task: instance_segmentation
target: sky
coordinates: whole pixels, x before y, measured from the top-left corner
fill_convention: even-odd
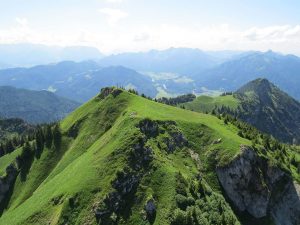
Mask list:
[[[49,45],[70,46],[76,45],[97,47],[101,52],[107,54],[131,51],[146,51],[152,49],[165,49],[171,47],[183,47],[198,48],[204,50],[255,50],[266,51],[270,49],[287,54],[290,53],[300,55],[300,0],[294,0],[56,0],[0,0],[0,44],[17,43],[33,43]]]

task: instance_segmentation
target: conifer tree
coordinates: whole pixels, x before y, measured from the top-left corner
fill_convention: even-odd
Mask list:
[[[38,159],[40,157],[44,147],[44,143],[42,131],[40,128],[36,133],[35,137],[36,141],[36,145],[35,154]]]
[[[53,142],[56,149],[58,149],[60,147],[61,141],[61,133],[60,129],[59,124],[57,124],[54,126],[53,133]]]
[[[3,144],[0,144],[0,157],[4,155],[5,154]]]
[[[6,143],[5,151],[6,155],[7,153],[11,153],[14,149],[14,147],[11,140],[8,140]]]
[[[52,147],[53,137],[52,130],[50,125],[48,125],[46,126],[45,135],[45,144],[47,148],[51,148]]]

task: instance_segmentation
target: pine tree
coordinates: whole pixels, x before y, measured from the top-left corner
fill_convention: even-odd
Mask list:
[[[31,145],[30,146],[29,142],[26,142],[23,147],[22,150],[21,154],[18,156],[16,160],[17,160],[17,165],[19,169],[22,169],[25,165],[28,160],[30,160],[30,158],[32,154]]]
[[[5,151],[7,155],[7,153],[11,153],[14,149],[14,148],[13,144],[11,140],[8,140],[6,143]]]
[[[47,148],[51,148],[52,146],[53,139],[52,130],[50,125],[48,125],[46,126],[45,137],[45,144]]]
[[[228,117],[226,116],[224,120],[224,123],[227,125],[229,121]]]
[[[44,143],[42,131],[40,128],[36,133],[35,137],[36,141],[36,145],[35,154],[38,159],[40,157],[44,147]]]
[[[5,154],[3,144],[0,144],[0,157],[4,155]]]
[[[19,145],[19,141],[17,136],[14,136],[12,140],[12,142],[14,146],[18,146]]]
[[[61,141],[61,133],[60,129],[59,124],[57,124],[54,126],[53,133],[53,142],[56,149],[58,149],[60,147]]]
[[[29,142],[26,142],[22,150],[21,157],[26,160],[26,159],[30,158],[32,152],[31,149],[31,144],[30,146]]]
[[[270,138],[268,136],[264,135],[263,138],[263,145],[266,149],[270,149]]]

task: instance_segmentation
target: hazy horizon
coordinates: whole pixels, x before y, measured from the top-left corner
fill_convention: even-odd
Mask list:
[[[190,47],[180,46],[176,47],[172,46],[167,47],[158,49],[153,48],[147,49],[136,50],[128,51],[108,52],[104,52],[96,46],[88,45],[58,45],[46,44],[25,42],[21,42],[19,43],[3,43],[5,44],[0,43],[0,46],[4,46],[4,45],[8,46],[29,45],[45,47],[54,48],[74,48],[72,47],[78,48],[76,47],[83,48],[94,48],[98,50],[104,57],[113,55],[131,53],[145,53],[153,51],[166,51],[172,49],[192,49],[201,51],[205,53],[224,52],[237,52],[237,55],[240,51],[240,53],[251,52],[257,52],[266,53],[271,51],[272,52],[283,55],[294,55],[300,58],[300,54],[282,52],[271,49],[262,50],[250,49],[241,50],[227,49],[215,50],[196,48],[198,47]]]
[[[300,2],[295,0],[282,1],[278,0],[272,1],[250,1],[244,2],[235,0],[225,1],[214,0],[209,2],[192,0],[186,1],[154,0],[150,2],[134,0],[92,0],[86,1],[72,0],[63,0],[59,2],[55,2],[48,0],[41,2],[29,0],[25,4],[22,0],[0,1],[0,6],[3,11],[0,17],[0,44],[23,43],[64,46],[88,46],[95,47],[106,54],[125,52],[134,52],[147,51],[153,49],[166,49],[172,47],[179,47],[196,48],[207,51],[235,50],[240,51],[254,50],[259,51],[266,51],[270,49],[277,52],[300,55]]]

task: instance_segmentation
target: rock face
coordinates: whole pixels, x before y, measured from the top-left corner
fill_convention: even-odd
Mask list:
[[[1,177],[0,180],[0,205],[1,205],[6,196],[10,189],[13,185],[18,174],[18,172],[16,168],[11,163],[6,169],[6,174],[8,174],[4,177]]]
[[[158,144],[161,142],[163,146],[157,146],[162,150],[171,153],[176,150],[187,146],[188,142],[177,126],[175,122],[171,121],[159,121],[148,119],[143,119],[135,126],[139,128],[140,136],[138,134],[133,142],[123,150],[127,153],[126,158],[127,165],[123,167],[123,171],[117,172],[115,180],[111,181],[112,187],[112,191],[100,202],[94,205],[94,211],[96,219],[99,224],[111,224],[113,216],[117,219],[113,223],[113,224],[118,221],[130,211],[132,204],[136,199],[135,194],[139,185],[141,180],[150,173],[153,168],[152,162],[154,158],[154,151],[148,144],[149,140],[154,141]],[[155,200],[152,198],[145,202],[144,209],[145,213],[145,217],[151,225],[154,223],[156,216],[156,210]],[[103,90],[103,93],[109,94],[109,90]]]
[[[106,88],[102,88],[100,93],[97,97],[97,98],[102,99],[106,98],[107,96],[111,94],[115,97],[122,93],[122,90],[112,87],[104,87]]]
[[[273,203],[273,205],[271,213],[274,220],[277,225],[289,225],[300,224],[300,203],[299,199],[300,193],[300,185],[293,183],[289,182],[284,188],[286,188],[282,191],[281,196],[279,193],[276,199],[276,202]]]
[[[188,145],[188,141],[177,127],[176,123],[173,121],[154,121],[149,119],[145,119],[140,122],[139,125],[141,132],[145,134],[147,138],[156,137],[161,133],[162,134],[166,134],[162,141],[165,145],[165,150],[169,153],[173,153],[176,149],[177,148],[182,148]]]
[[[257,155],[251,147],[242,146],[240,155],[228,165],[224,167],[217,168],[217,172],[218,178],[226,194],[237,209],[241,212],[247,212],[255,218],[260,218],[271,215],[277,225],[296,225],[300,224],[300,196],[299,185],[294,183],[290,176],[277,167],[268,166],[268,162]]]
[[[154,137],[158,135],[159,130],[158,123],[155,121],[153,121],[149,119],[145,119],[141,121],[140,120],[139,127],[140,129],[142,133],[143,133],[148,137]]]

